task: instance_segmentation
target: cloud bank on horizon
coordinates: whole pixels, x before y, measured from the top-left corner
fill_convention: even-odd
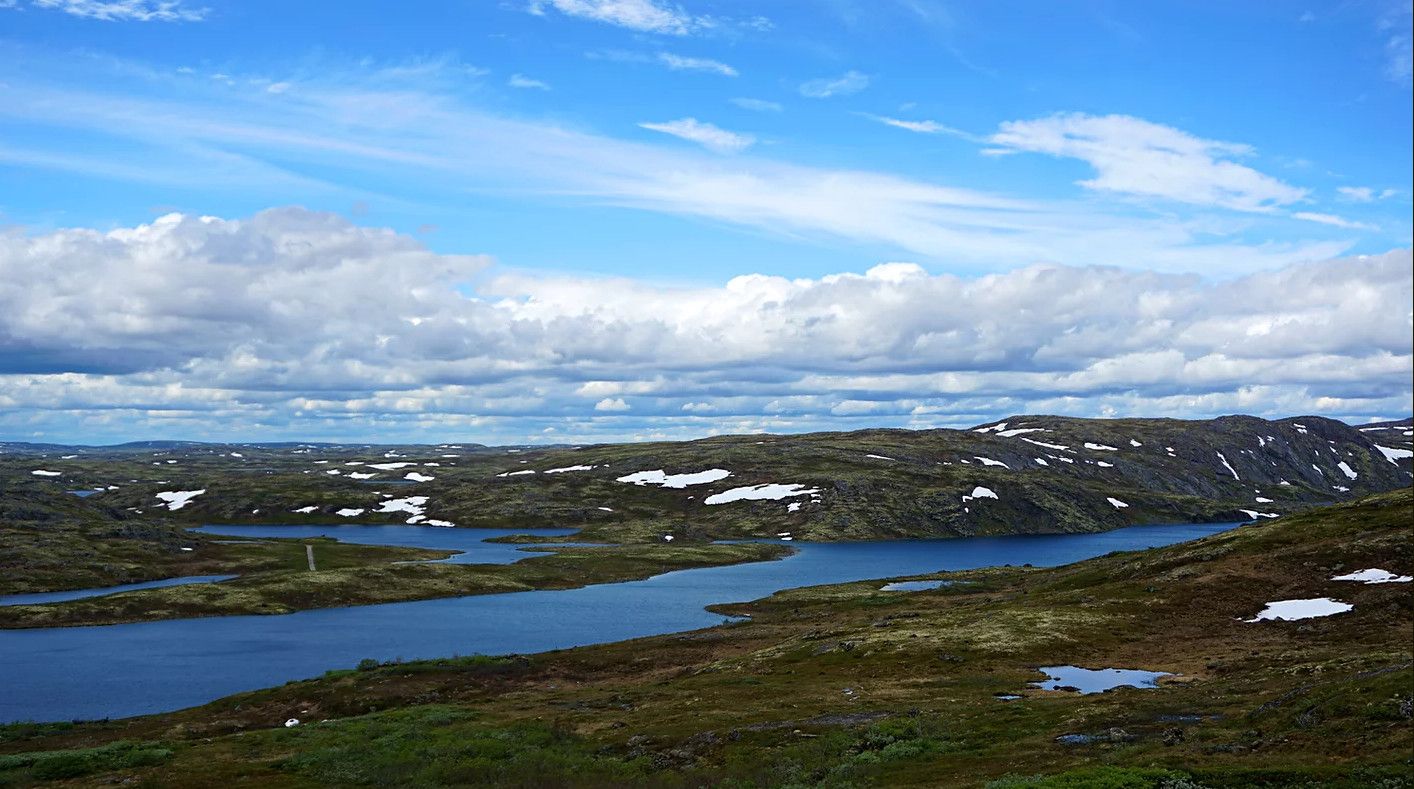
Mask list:
[[[768,19],[713,0],[547,0],[502,4],[446,3],[391,18],[379,3],[351,2],[342,14],[388,28],[372,39],[357,24],[331,29],[337,48],[302,37],[311,8],[170,0],[0,0],[0,63],[12,64],[0,88],[0,358],[0,439],[98,441],[138,438],[573,441],[692,437],[710,433],[963,425],[1023,411],[1108,416],[1320,413],[1356,421],[1407,415],[1413,407],[1408,9],[1394,2],[1295,15],[1275,6],[1205,9],[1157,3],[1123,16],[1078,5],[1047,17],[934,2],[780,4]],[[1201,33],[1216,24],[1265,45],[1221,48]],[[1085,40],[1090,60],[1055,60],[1055,39]]]

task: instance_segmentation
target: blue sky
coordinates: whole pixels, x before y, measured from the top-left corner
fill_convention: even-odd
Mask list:
[[[386,3],[162,2],[155,0],[0,0],[0,223],[11,228],[0,264],[14,282],[0,327],[0,433],[12,438],[278,437],[529,441],[675,437],[715,432],[961,424],[1037,408],[1085,415],[1316,411],[1360,420],[1410,411],[1409,284],[1411,134],[1409,5],[1398,3],[959,3],[900,0],[745,3],[702,0],[531,0],[427,2],[392,11]],[[1109,315],[1022,310],[1041,271],[1083,284],[1104,281],[1152,309]],[[337,306],[378,325],[358,341],[315,331],[248,343],[291,315],[321,322],[318,301],[343,292],[369,301]],[[1353,284],[1319,300],[1276,291],[1225,320],[1245,333],[1213,334],[1217,296],[1326,279]],[[1352,315],[1377,325],[1332,347],[1298,338],[1258,354],[1253,338]],[[814,327],[874,315],[875,342],[850,349]],[[202,296],[214,280],[269,308],[233,316]],[[323,272],[307,293],[261,290],[307,269]],[[62,331],[54,324],[79,305],[110,310]],[[288,246],[355,243],[317,261]],[[1052,331],[1101,338],[1061,353]],[[890,317],[930,307],[945,316],[891,324]],[[1010,326],[988,333],[976,317],[1001,311]],[[935,292],[942,302],[907,305],[920,292]],[[834,344],[806,354],[806,339]]]

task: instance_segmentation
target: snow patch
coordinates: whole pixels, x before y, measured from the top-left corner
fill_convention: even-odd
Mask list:
[[[1354,480],[1358,478],[1358,475],[1346,462],[1342,461],[1337,463],[1337,467],[1343,472],[1348,479]]]
[[[35,476],[48,477],[55,477],[60,476],[62,472],[38,469],[32,471],[31,474]]]
[[[206,492],[205,488],[200,490],[184,491],[174,491],[160,492],[156,494],[157,498],[167,503],[167,506],[170,511],[180,510],[189,504],[193,498]]]
[[[680,489],[692,485],[704,484],[718,481],[727,477],[732,473],[727,470],[714,468],[699,472],[669,475],[662,470],[640,471],[616,479],[616,481],[638,485],[658,485],[662,487]]]
[[[1403,583],[1414,581],[1414,577],[1408,576],[1399,576],[1382,569],[1372,568],[1332,577],[1331,581],[1345,581],[1358,582],[1366,584]]]
[[[1084,448],[1095,451],[1118,451],[1117,447],[1110,446],[1091,442],[1084,442]]]
[[[1297,620],[1329,616],[1353,610],[1354,605],[1325,598],[1313,598],[1276,601],[1267,603],[1263,611],[1253,618],[1243,621],[1252,622],[1267,620]]]
[[[555,468],[544,471],[545,474],[553,474],[591,470],[596,467],[592,465],[576,465],[564,467]]]
[[[743,500],[778,500],[790,497],[816,494],[820,490],[815,488],[806,488],[800,484],[789,484],[768,483],[759,485],[735,488],[719,493],[711,495],[704,499],[704,504],[713,505]]]
[[[1129,504],[1116,498],[1111,497],[1107,497],[1107,501],[1114,507],[1117,509],[1129,508]]]
[[[962,501],[965,502],[978,499],[987,498],[999,500],[998,496],[994,491],[989,488],[981,486],[975,486],[970,495],[966,495],[962,496]]]
[[[1215,453],[1229,473],[1231,473],[1235,480],[1240,480],[1241,478],[1225,457],[1221,452]]]
[[[1005,468],[1010,468],[1006,463],[985,457],[973,456],[985,466],[999,466]]]
[[[356,517],[363,514],[365,510],[361,508],[346,508],[337,510],[335,514],[344,517]]]
[[[404,479],[415,482],[426,482],[434,480],[434,476],[418,473],[420,472],[410,472],[405,475]]]
[[[1398,465],[1397,461],[1401,459],[1414,457],[1414,451],[1398,448],[1390,448],[1378,445],[1374,446],[1390,463]]]

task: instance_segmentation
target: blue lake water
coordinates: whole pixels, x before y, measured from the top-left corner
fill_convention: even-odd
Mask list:
[[[145,589],[201,583],[209,583],[232,579],[235,575],[201,575],[179,577],[96,588],[37,593],[17,594],[0,596],[0,606],[26,605],[59,602]]]
[[[704,611],[706,604],[752,600],[787,588],[1008,564],[1059,565],[1111,552],[1167,545],[1216,533],[1237,524],[1189,524],[1132,527],[1099,534],[840,543],[789,543],[798,552],[785,560],[670,572],[645,580],[567,590],[525,592],[305,611],[287,615],[221,617],[94,627],[0,631],[0,721],[85,719],[137,715],[199,704],[225,695],[319,675],[328,669],[353,667],[363,657],[379,660],[429,658],[453,655],[527,653],[689,630],[721,623],[723,617]],[[470,533],[485,538],[485,531],[414,527],[340,527],[330,527],[331,535],[354,535],[344,529],[396,528],[400,543],[442,548]],[[219,527],[219,533],[250,537],[248,529],[277,528],[282,536],[301,536],[286,527]]]
[[[1050,691],[1065,687],[1076,688],[1080,694],[1098,693],[1120,687],[1155,688],[1159,679],[1170,675],[1165,673],[1142,670],[1113,668],[1091,669],[1068,665],[1039,667],[1039,670],[1047,676],[1046,680],[1031,684],[1036,687]]]
[[[470,529],[397,525],[335,525],[216,525],[197,527],[191,531],[250,539],[273,537],[295,538],[328,537],[349,543],[444,549],[462,551],[442,561],[453,563],[483,563],[506,564],[538,555],[520,549],[528,546],[509,543],[490,543],[485,540],[512,535],[529,535],[545,537],[567,536],[577,532],[574,528],[504,529]]]

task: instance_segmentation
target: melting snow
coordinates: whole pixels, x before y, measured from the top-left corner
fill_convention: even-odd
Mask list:
[[[980,486],[975,486],[970,495],[966,495],[962,496],[962,501],[966,502],[971,500],[984,498],[999,499],[998,495],[992,490],[986,487]]]
[[[735,488],[719,493],[711,495],[704,499],[704,504],[712,505],[742,500],[777,500],[795,496],[816,494],[820,491],[815,488],[805,488],[800,484],[790,484],[769,483],[759,485]]]
[[[1047,461],[1041,458],[1034,458],[1033,460],[1038,464],[1044,466],[1048,466]]]
[[[1120,509],[1130,507],[1127,503],[1116,498],[1111,497],[1107,497],[1107,501],[1116,509]]]
[[[1036,432],[1050,432],[1044,428],[1016,428],[999,432],[998,435],[1006,437],[1012,437],[1027,433]]]
[[[435,480],[434,476],[418,473],[420,472],[408,472],[404,478],[410,481],[417,482],[425,482]]]
[[[1089,442],[1084,442],[1084,448],[1097,451],[1118,451],[1117,447]]]
[[[1032,444],[1046,448],[1057,450],[1069,450],[1068,446],[1048,443],[1022,437],[1022,440]]]
[[[1367,584],[1400,583],[1407,583],[1414,580],[1412,576],[1399,576],[1382,569],[1371,568],[1343,575],[1332,577],[1332,581],[1349,581]]]
[[[592,470],[595,466],[591,465],[575,465],[565,467],[550,469],[543,472],[546,474],[553,474],[571,472]]]
[[[1398,465],[1397,461],[1400,459],[1414,457],[1414,451],[1398,448],[1392,448],[1376,445],[1375,448],[1391,463]]]
[[[1296,620],[1329,616],[1353,610],[1353,605],[1326,598],[1314,598],[1277,601],[1267,603],[1263,611],[1253,618],[1243,621],[1252,622],[1267,620]]]
[[[1007,426],[1007,422],[1003,422],[990,426],[974,429],[973,432],[984,433],[1005,430]]]
[[[61,476],[61,472],[45,470],[33,470],[31,474],[36,476],[53,477]]]
[[[873,459],[877,459],[889,461],[893,461],[896,459],[891,457],[881,455],[873,454],[866,454],[865,457]]]
[[[303,514],[309,514],[315,512],[318,508],[312,505],[303,507],[293,510],[293,512]]]
[[[397,462],[393,463],[368,464],[370,468],[382,470],[395,470],[410,466],[418,465],[416,463],[408,462]]]
[[[1130,439],[1129,444],[1133,447],[1142,447],[1143,445],[1142,443],[1134,439]]]
[[[495,475],[498,477],[506,477],[526,475],[532,475],[536,473],[536,471],[527,469],[523,470],[505,472]]]
[[[793,502],[788,504],[787,509],[788,512],[798,512],[802,505],[800,502]]]
[[[190,503],[191,499],[206,492],[204,489],[189,491],[178,491],[160,492],[156,494],[157,498],[167,503],[168,509],[172,511],[180,510]]]
[[[1114,467],[1114,464],[1103,461],[1097,461],[1096,464],[1097,466],[1106,468],[1110,468]]]
[[[336,514],[343,517],[356,517],[364,513],[364,509],[358,508],[345,508],[336,511]]]
[[[1261,518],[1274,518],[1279,517],[1279,513],[1263,513],[1255,510],[1245,509],[1240,509],[1240,511],[1244,513],[1250,518],[1254,520]]]
[[[1226,458],[1221,452],[1215,453],[1229,473],[1231,473],[1235,480],[1240,480],[1241,479],[1237,472],[1235,471]]]
[[[1337,467],[1351,480],[1357,479],[1358,475],[1346,462],[1342,461],[1337,463]]]
[[[653,484],[663,487],[680,489],[692,485],[711,483],[725,478],[731,475],[728,470],[715,468],[699,472],[691,473],[668,475],[662,470],[641,471],[618,478],[616,481],[635,484],[639,486]]]
[[[988,458],[974,456],[977,460],[981,461],[984,466],[998,466],[1006,468],[1010,468],[1006,463]]]
[[[358,472],[350,472],[347,476],[353,479],[364,480],[374,478],[377,474]]]
[[[1260,503],[1273,503],[1274,500],[1266,497],[1258,496],[1254,498],[1255,502]]]

